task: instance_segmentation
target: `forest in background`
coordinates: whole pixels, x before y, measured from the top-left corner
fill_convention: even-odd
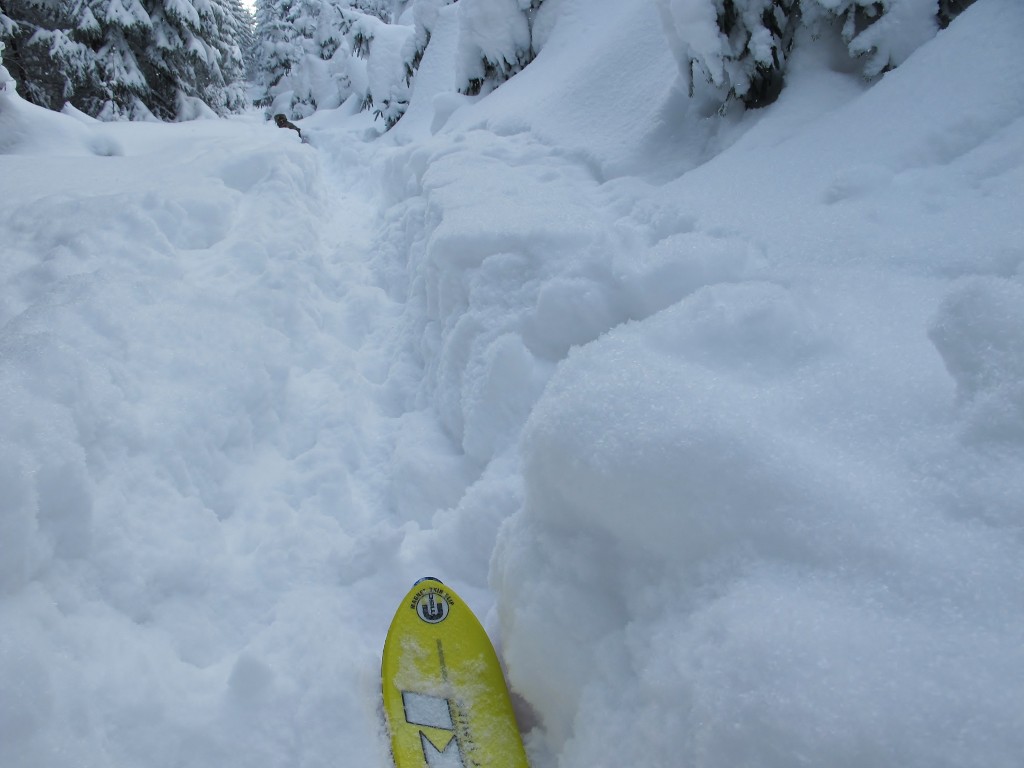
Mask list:
[[[55,111],[69,106],[101,120],[137,119],[180,120],[235,113],[254,105],[296,120],[354,99],[360,109],[370,110],[390,129],[402,116],[441,7],[459,2],[459,42],[453,89],[468,95],[486,94],[529,64],[541,49],[559,0],[257,0],[254,14],[238,0],[5,0],[0,5],[0,43],[4,63],[27,100]],[[785,83],[787,61],[801,28],[813,36],[833,35],[866,78],[873,79],[896,66],[974,0],[656,0],[666,37],[692,97],[699,87],[719,110],[733,104],[756,108],[774,102]]]

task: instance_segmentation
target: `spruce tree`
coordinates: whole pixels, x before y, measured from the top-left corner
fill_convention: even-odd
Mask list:
[[[227,0],[234,17],[232,28],[232,36],[240,50],[244,74],[244,80],[249,81],[253,79],[255,72],[256,39],[255,34],[256,22],[252,11],[238,0]]]
[[[87,87],[70,100],[76,107],[89,114],[108,120],[124,117],[145,118],[152,113],[146,105],[149,97],[149,86],[138,57],[152,31],[152,25],[148,13],[138,0],[80,0],[76,34],[93,52],[97,74]]]
[[[258,70],[256,81],[261,93],[255,104],[294,118],[306,117],[318,108],[337,106],[358,90],[363,109],[374,104],[368,88],[365,60],[369,57],[373,37],[385,24],[383,17],[391,18],[387,5],[376,0],[257,0],[257,54]]]
[[[255,80],[260,90],[260,95],[256,102],[257,106],[271,107],[277,97],[286,95],[289,91],[287,78],[304,54],[299,33],[293,23],[292,8],[298,0],[256,0],[256,50],[257,76]],[[288,96],[288,117],[297,117],[291,110],[291,97]]]
[[[163,120],[194,115],[201,102],[220,115],[240,109],[244,102],[243,67],[240,49],[230,35],[229,22],[233,17],[222,0],[145,0],[153,29],[139,60],[149,88],[148,105],[155,115]]]
[[[7,0],[0,16],[0,34],[5,42],[4,63],[21,85],[21,94],[29,101],[48,108],[58,109],[95,76],[95,62],[92,50],[71,36],[74,25],[74,9],[68,0]]]
[[[0,31],[6,44],[3,61],[12,68],[26,98],[50,109],[60,109],[66,102],[103,119],[158,117],[172,119],[197,113],[199,100],[220,115],[240,109],[244,104],[244,68],[239,40],[245,34],[239,0],[6,0]]]
[[[211,38],[211,42],[219,54],[220,84],[216,86],[217,95],[210,94],[211,106],[220,114],[241,111],[247,104],[245,50],[251,43],[252,34],[251,15],[241,4],[240,0],[214,0],[215,32]]]

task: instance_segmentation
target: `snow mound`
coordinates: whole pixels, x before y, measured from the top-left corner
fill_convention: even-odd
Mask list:
[[[530,414],[522,439],[524,506],[503,528],[492,569],[512,685],[535,708],[545,735],[536,753],[558,755],[559,766],[605,765],[611,745],[631,744],[646,765],[792,765],[796,755],[810,764],[853,765],[891,762],[917,766],[1006,765],[1024,750],[1014,680],[1024,671],[1012,606],[1024,599],[1018,529],[1024,447],[1021,404],[1021,259],[1008,184],[1021,181],[1024,87],[1013,35],[1023,16],[1011,2],[980,3],[860,98],[780,137],[789,110],[802,110],[800,88],[819,88],[798,69],[788,97],[715,160],[650,194],[647,211],[635,203],[627,220],[641,233],[632,263],[654,262],[659,249],[674,254],[650,279],[669,294],[623,325],[606,318],[607,333],[574,347],[556,370]],[[597,286],[561,295],[562,327],[587,315],[571,302],[589,294],[623,295],[630,273],[615,270]],[[737,246],[689,270],[685,243],[726,234]],[[650,214],[669,199],[690,218],[674,222]],[[942,107],[951,84],[969,83],[957,110]],[[835,137],[857,150],[849,158],[835,154]],[[927,231],[954,209],[954,220]],[[772,200],[765,189],[788,190]]]
[[[7,81],[7,89],[0,78],[0,155],[80,155],[117,156],[123,154],[123,148],[105,127],[97,121],[89,122],[81,120],[82,114],[74,115],[53,112],[24,101],[12,87],[13,81]]]

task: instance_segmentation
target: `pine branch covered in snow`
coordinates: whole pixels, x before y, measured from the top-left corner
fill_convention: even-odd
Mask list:
[[[459,59],[456,65],[456,76],[460,92],[472,95],[489,92],[524,68],[536,55],[532,42],[531,25],[532,14],[541,6],[543,0],[461,0],[459,7]]]
[[[817,31],[837,19],[841,24],[841,36],[851,57],[862,61],[862,71],[866,77],[873,78],[903,62],[916,48],[933,37],[939,28],[937,0],[803,0],[802,7],[806,25]]]
[[[961,13],[968,7],[973,4],[975,0],[939,0],[938,20],[941,27],[945,28]]]
[[[357,10],[369,15],[373,15],[380,20],[386,22],[390,21],[391,17],[391,5],[390,0],[352,0],[351,5],[353,9]]]
[[[719,91],[722,101],[737,99],[750,108],[772,103],[783,87],[787,63],[798,28],[804,27],[814,36],[838,34],[851,57],[860,63],[865,78],[874,78],[898,65],[974,1],[970,0],[657,0],[664,30],[692,96],[696,81],[703,80]]]

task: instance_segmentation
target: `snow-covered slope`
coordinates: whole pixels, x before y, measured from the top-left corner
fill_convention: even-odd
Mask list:
[[[400,156],[400,190],[414,192],[401,231],[415,233],[399,251],[410,258],[428,375],[423,386],[454,439],[483,462],[510,445],[493,437],[496,415],[514,426],[530,411],[521,451],[523,498],[502,500],[515,514],[503,529],[492,571],[511,682],[537,712],[550,759],[563,766],[608,765],[623,757],[641,765],[1013,765],[1024,751],[1015,677],[1021,672],[1021,605],[1020,510],[1024,495],[1022,215],[1024,80],[1016,49],[1024,12],[999,0],[979,6],[870,90],[831,68],[826,46],[799,50],[781,102],[737,127],[697,118],[657,77],[656,20],[631,5],[610,25],[619,39],[645,41],[627,52],[635,66],[612,65],[611,91],[627,93],[620,115],[605,101],[588,111],[582,94],[605,93],[607,45],[558,44],[558,27],[536,64],[485,102],[452,118],[458,126]],[[702,162],[715,142],[732,146],[688,173],[670,178],[651,159],[678,169]],[[560,360],[535,406],[538,377]],[[482,501],[469,495],[457,513],[474,516]]]
[[[801,41],[781,101],[764,111],[719,117],[686,98],[654,5],[643,0],[547,0],[540,56],[521,73],[482,100],[453,94],[458,6],[442,8],[404,120],[382,138],[346,106],[303,121],[314,146],[253,119],[171,125],[105,125],[43,111],[0,93],[0,766],[388,766],[377,708],[379,651],[395,602],[418,575],[446,578],[471,602],[502,647],[535,768],[598,766],[1017,766],[1024,752],[1022,503],[1024,496],[1024,8],[1014,0],[982,0],[872,87],[838,65],[827,40]]]

